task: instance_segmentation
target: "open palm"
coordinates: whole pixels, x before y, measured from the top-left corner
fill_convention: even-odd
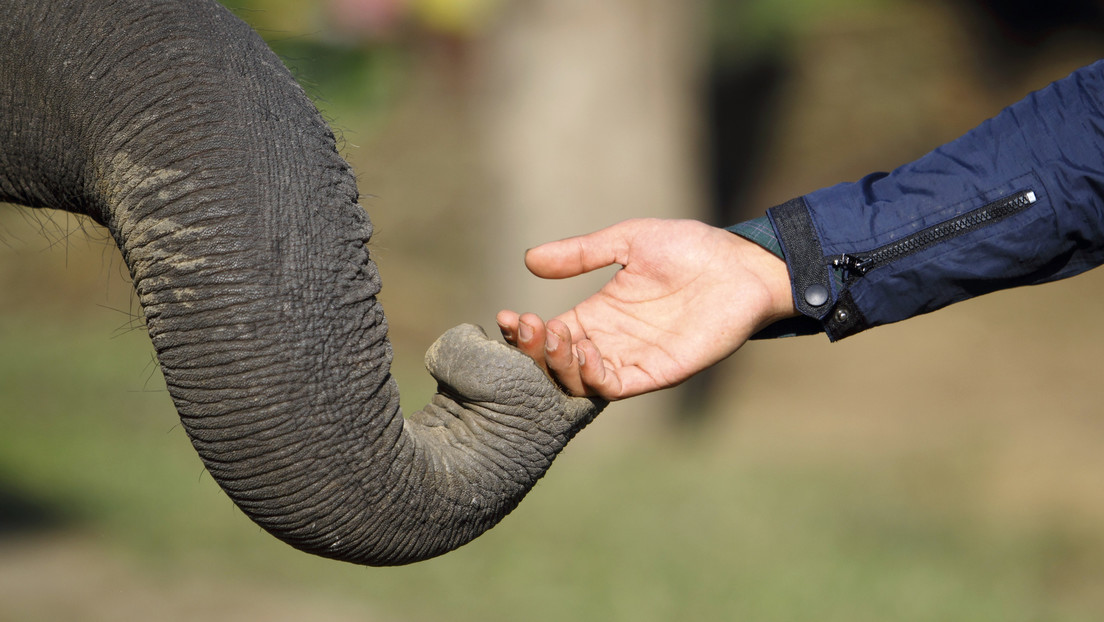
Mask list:
[[[734,352],[760,327],[794,313],[785,264],[761,248],[726,231],[696,221],[643,219],[626,221],[594,233],[546,244],[528,251],[526,265],[536,276],[564,279],[616,263],[623,267],[598,292],[546,324],[536,315],[502,311],[498,318],[504,337],[530,355],[570,392],[619,399],[676,385]]]

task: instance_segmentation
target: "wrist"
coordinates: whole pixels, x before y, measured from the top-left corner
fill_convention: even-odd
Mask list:
[[[762,283],[767,293],[768,301],[759,325],[762,328],[780,320],[799,316],[800,314],[795,305],[792,293],[792,285],[787,265],[785,261],[764,248],[752,243],[748,243],[749,247],[748,251],[754,258],[753,263],[755,272]]]
[[[783,259],[759,243],[738,234],[727,236],[728,243],[732,245],[734,252],[727,267],[727,271],[740,273],[737,300],[746,313],[744,320],[751,336],[780,321],[800,316],[794,302],[788,266]]]

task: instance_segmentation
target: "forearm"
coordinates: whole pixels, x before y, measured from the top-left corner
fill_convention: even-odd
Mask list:
[[[1020,101],[962,137],[890,173],[873,174],[857,182],[841,184],[800,197],[768,212],[789,269],[795,306],[806,316],[817,320],[833,341],[881,324],[895,322],[994,290],[1069,277],[1104,262],[1104,152],[1104,64],[1096,63]]]

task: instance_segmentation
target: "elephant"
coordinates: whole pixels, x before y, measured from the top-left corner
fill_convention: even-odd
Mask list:
[[[368,248],[373,226],[359,202],[354,173],[338,152],[332,131],[286,67],[253,30],[214,0],[0,0],[0,202],[68,210],[106,227],[125,259],[170,396],[204,466],[234,503],[264,530],[301,551],[353,563],[384,566],[422,561],[461,546],[501,521],[543,475],[566,443],[601,411],[602,401],[568,396],[528,356],[466,324],[450,330],[429,348],[425,362],[439,389],[422,410],[404,418],[390,369],[392,354],[386,319],[377,298],[382,281]]]

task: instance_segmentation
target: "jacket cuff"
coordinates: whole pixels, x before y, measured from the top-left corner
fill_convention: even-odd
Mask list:
[[[768,210],[768,216],[776,233],[790,274],[792,293],[796,309],[805,316],[819,321],[830,340],[836,341],[871,327],[846,290],[839,285],[840,281],[831,260],[825,256],[821,243],[804,197],[799,197]]]

